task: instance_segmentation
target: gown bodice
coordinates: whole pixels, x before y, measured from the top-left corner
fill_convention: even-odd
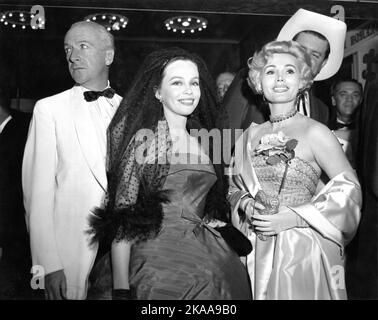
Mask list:
[[[280,205],[286,205],[295,206],[310,202],[316,190],[320,175],[308,162],[297,157],[296,157],[289,161],[289,165],[283,187],[279,196]],[[281,162],[274,165],[266,164],[266,156],[259,155],[252,158],[252,163],[262,189],[270,196],[277,196],[285,170],[285,164]]]
[[[164,224],[182,223],[182,216],[186,214],[197,219],[197,217],[201,219],[204,217],[204,210],[206,201],[206,197],[209,191],[215,182],[217,178],[212,165],[210,164],[171,164],[170,169],[165,181],[163,189],[171,191],[169,195],[170,202],[163,207],[164,215]]]
[[[221,299],[251,299],[250,290],[247,273],[237,254],[230,248],[217,231],[207,225],[203,218],[206,214],[205,207],[207,195],[217,178],[212,164],[171,164],[163,186],[163,190],[169,190],[169,203],[163,205],[163,214],[162,228],[157,237],[148,241],[134,245],[131,252],[130,281],[131,285],[137,289],[138,299],[186,299],[214,300]]]

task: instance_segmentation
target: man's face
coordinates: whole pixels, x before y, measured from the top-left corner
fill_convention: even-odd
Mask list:
[[[303,32],[297,35],[296,41],[305,48],[311,59],[311,68],[314,78],[318,74],[327,61],[325,58],[326,53],[328,49],[328,42],[325,40],[319,38],[315,35]]]
[[[101,90],[107,82],[108,74],[108,66],[113,62],[114,51],[106,47],[106,44],[102,35],[97,29],[90,25],[84,25],[76,25],[68,31],[65,37],[64,46],[70,74],[75,82],[89,89],[96,90]]]
[[[362,93],[359,85],[353,82],[342,82],[338,84],[332,97],[332,103],[336,108],[338,113],[345,117],[350,117],[355,111],[357,107],[361,104],[362,98]]]
[[[221,99],[223,98],[225,94],[228,89],[234,78],[234,76],[232,73],[226,72],[224,73],[222,73],[217,77],[216,81],[218,92],[219,95]]]

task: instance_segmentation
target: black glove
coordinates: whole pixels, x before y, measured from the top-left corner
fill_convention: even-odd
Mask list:
[[[112,292],[112,300],[132,300],[132,298],[131,289],[113,289]]]

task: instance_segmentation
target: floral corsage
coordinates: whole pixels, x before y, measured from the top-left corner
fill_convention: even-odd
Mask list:
[[[289,160],[293,159],[295,156],[294,150],[298,142],[296,139],[290,139],[289,137],[285,136],[283,132],[279,131],[278,133],[268,134],[264,135],[261,139],[260,144],[256,147],[255,151],[255,155],[263,155],[267,157],[266,164],[274,165],[280,162],[287,164]]]
[[[284,185],[289,165],[289,161],[295,157],[295,152],[294,150],[297,145],[298,141],[285,136],[283,132],[279,131],[279,133],[267,134],[262,137],[260,143],[254,151],[255,155],[261,155],[266,157],[266,163],[273,166],[279,163],[285,163],[285,170],[283,175],[278,193],[276,196],[266,194],[263,190],[259,190],[255,197],[256,201],[264,205],[265,209],[260,211],[260,214],[274,214],[278,212],[279,204],[279,196]],[[261,240],[266,240],[266,237],[259,233],[258,236]]]

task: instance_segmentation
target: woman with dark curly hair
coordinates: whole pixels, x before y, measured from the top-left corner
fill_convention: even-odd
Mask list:
[[[310,58],[304,49],[295,41],[274,41],[267,44],[248,61],[250,85],[259,93],[264,95],[271,111],[270,120],[260,125],[252,125],[240,139],[244,147],[243,157],[234,159],[234,170],[231,175],[229,198],[233,209],[232,218],[234,225],[248,235],[255,249],[247,258],[254,299],[346,299],[344,275],[344,248],[354,236],[360,219],[361,191],[357,176],[347,160],[337,139],[326,126],[297,112],[296,102],[302,91],[311,86],[312,80]],[[322,171],[328,176],[330,181],[316,194]]]
[[[230,218],[230,208],[226,198],[226,188],[222,163],[215,163],[213,154],[221,145],[210,144],[208,151],[202,137],[201,142],[188,132],[194,130],[219,128],[216,120],[222,112],[217,100],[215,84],[202,59],[179,48],[172,48],[152,52],[144,61],[131,88],[119,107],[108,129],[108,189],[105,208],[97,209],[91,220],[91,231],[94,235],[93,241],[111,241],[111,258],[106,254],[94,269],[95,281],[89,291],[89,298],[109,298],[111,292],[113,298],[160,299],[251,299],[248,275],[236,252],[221,238],[222,228]]]

